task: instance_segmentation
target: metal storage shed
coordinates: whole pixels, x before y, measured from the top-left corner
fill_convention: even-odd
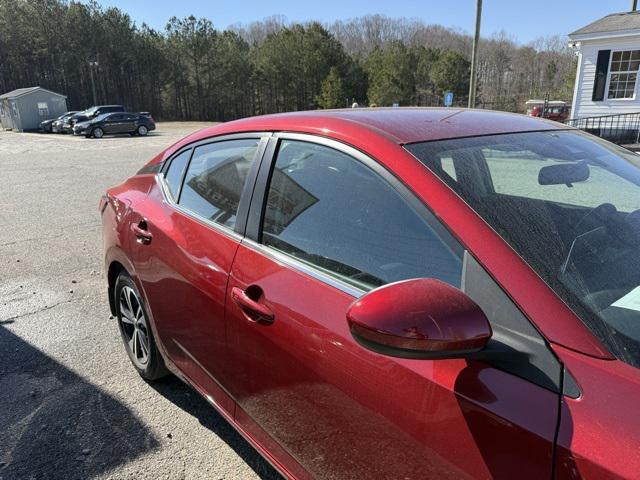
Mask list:
[[[40,122],[49,119],[56,118],[67,111],[67,107],[66,96],[37,86],[36,87],[22,88],[0,95],[0,123],[4,129],[9,129],[21,132],[21,131],[38,130]]]

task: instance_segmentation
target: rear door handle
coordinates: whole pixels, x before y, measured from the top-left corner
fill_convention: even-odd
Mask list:
[[[239,306],[247,320],[258,323],[267,324],[273,323],[275,315],[269,307],[251,298],[251,296],[257,297],[262,296],[262,290],[256,286],[250,286],[246,291],[238,287],[233,287],[231,293],[232,300]]]
[[[135,223],[131,224],[131,229],[137,239],[137,242],[143,245],[148,245],[152,240],[153,236],[148,230],[147,221],[143,219],[135,225]]]

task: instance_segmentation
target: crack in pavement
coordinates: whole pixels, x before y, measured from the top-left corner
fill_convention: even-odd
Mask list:
[[[75,298],[68,299],[58,302],[51,305],[47,305],[35,311],[27,312],[11,317],[0,319],[0,322],[4,323],[13,321],[17,319],[36,314],[45,311],[52,309],[60,305],[70,303],[77,299]],[[85,297],[78,297],[77,300],[80,300]]]

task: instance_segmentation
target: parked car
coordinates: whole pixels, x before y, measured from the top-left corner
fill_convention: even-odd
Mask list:
[[[87,121],[107,113],[121,112],[125,112],[124,106],[120,105],[101,105],[99,106],[94,106],[80,112],[73,116],[69,117],[68,121],[64,122],[61,130],[65,133],[73,133],[73,128],[76,123],[86,122]]]
[[[84,115],[88,118],[91,119],[107,113],[125,112],[126,110],[124,106],[120,105],[101,105],[99,106],[94,106],[84,111]]]
[[[54,119],[46,120],[40,123],[39,128],[41,132],[48,133],[56,133],[64,120],[77,112],[78,111],[70,111],[65,113]]]
[[[62,124],[60,128],[60,133],[73,133],[73,126],[78,122],[84,122],[90,119],[85,115],[85,111],[80,111],[62,120]]]
[[[100,202],[110,305],[131,362],[141,376],[152,381],[171,371],[196,389],[287,478],[443,479],[476,478],[636,478],[640,469],[640,418],[637,414],[640,381],[640,160],[632,153],[565,125],[521,115],[475,110],[378,108],[281,114],[226,123],[194,133],[155,157],[137,174],[107,192]]]
[[[78,113],[77,111],[70,111],[59,117],[52,122],[51,127],[51,132],[54,133],[62,133],[63,129],[63,126],[66,120],[72,116]]]
[[[124,113],[106,113],[92,119],[77,123],[73,126],[73,133],[76,135],[83,135],[87,137],[101,138],[105,135],[120,134],[127,133],[125,134],[145,136],[150,131],[156,128],[153,117],[134,113],[122,112]]]
[[[527,109],[527,115],[544,118],[559,122],[564,122],[569,118],[570,110],[570,104],[564,101],[549,101],[545,102],[544,100],[529,100],[524,103]]]

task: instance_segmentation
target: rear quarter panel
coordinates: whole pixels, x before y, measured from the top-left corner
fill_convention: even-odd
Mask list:
[[[129,219],[133,211],[133,207],[145,199],[151,186],[155,180],[153,174],[135,175],[118,186],[110,188],[103,197],[104,207],[102,214],[103,236],[103,246],[105,254],[105,267],[107,272],[113,261],[121,263],[127,270],[131,276],[136,277],[132,264],[128,258],[129,243],[130,239]]]

